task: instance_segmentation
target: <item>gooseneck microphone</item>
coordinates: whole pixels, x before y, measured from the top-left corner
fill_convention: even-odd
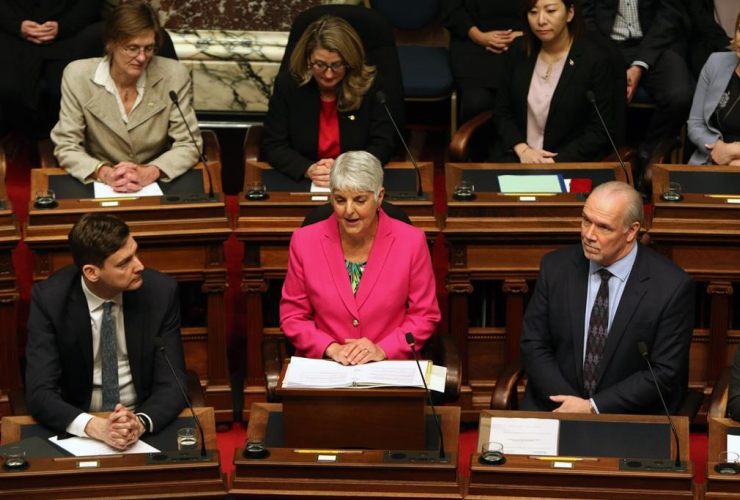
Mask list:
[[[166,352],[164,341],[161,336],[156,336],[154,340],[155,346],[163,354],[175,380],[191,412],[193,418],[199,430],[201,438],[201,457],[207,457],[206,445],[203,428],[185,391],[179,380]]]
[[[645,342],[641,341],[637,345],[641,355],[645,360],[649,368],[655,385],[670,425],[670,427],[674,436],[676,445],[676,452],[675,465],[678,469],[681,467],[679,438],[670,414],[668,410],[656,377],[649,359],[648,356],[648,350]]]
[[[383,106],[395,129],[414,167],[417,175],[417,179],[418,187],[416,195],[417,199],[424,200],[425,198],[423,191],[421,173],[416,161],[412,155],[390,111],[386,103],[386,99],[384,94],[381,90],[376,93],[376,98],[381,105]]]
[[[593,91],[589,90],[586,93],[587,100],[592,104],[597,114],[601,124],[620,163],[624,173],[626,179],[630,179],[629,178],[628,172],[610,133],[601,114],[597,104],[595,95]]]
[[[415,347],[415,341],[412,333],[408,332],[405,335],[407,342],[412,352],[421,376],[424,387],[433,413],[434,419],[440,438],[440,447],[439,456],[442,460],[445,457],[443,434],[438,415],[437,414],[432,399],[431,394],[427,386],[424,374],[421,368]]]
[[[178,110],[183,120],[183,122],[199,155],[199,159],[206,170],[209,181],[209,193],[208,195],[210,199],[214,199],[213,183],[211,173],[203,153],[198,146],[190,128],[179,105],[179,100],[177,94],[173,89],[169,93],[169,97]]]

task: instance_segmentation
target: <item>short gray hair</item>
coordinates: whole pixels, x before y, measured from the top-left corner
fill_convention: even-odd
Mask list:
[[[607,196],[620,195],[624,196],[627,202],[625,211],[623,215],[625,228],[628,228],[633,222],[639,222],[642,227],[644,220],[644,211],[642,195],[627,183],[619,181],[611,181],[599,185],[592,191],[591,196],[602,194]]]
[[[336,159],[331,169],[329,182],[331,190],[337,189],[337,190],[358,192],[361,191],[373,191],[376,202],[378,200],[383,183],[383,170],[380,162],[373,154],[363,151],[350,151],[342,154]]]

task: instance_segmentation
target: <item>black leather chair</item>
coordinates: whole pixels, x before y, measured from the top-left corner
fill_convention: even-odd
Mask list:
[[[379,13],[361,6],[345,5],[322,5],[307,10],[298,15],[293,23],[279,71],[288,71],[289,60],[295,46],[307,27],[318,18],[328,14],[343,18],[358,32],[364,47],[368,64],[375,65],[383,76],[384,90],[388,106],[400,130],[403,131],[405,127],[404,90],[401,74],[401,68],[392,27],[384,17]],[[260,151],[262,132],[262,125],[254,125],[249,128],[244,141],[244,162],[265,160]]]

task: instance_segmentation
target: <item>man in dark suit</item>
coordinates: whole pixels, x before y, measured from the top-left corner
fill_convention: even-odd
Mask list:
[[[645,166],[648,157],[661,140],[676,136],[688,116],[692,98],[688,68],[684,60],[675,49],[682,27],[682,0],[583,0],[581,4],[587,27],[593,36],[607,43],[616,43],[622,56],[621,64],[626,68],[627,88],[627,103],[632,100],[639,84],[649,91],[657,106],[647,130],[647,137],[640,147],[641,169]],[[635,176],[640,187],[642,175]]]
[[[730,376],[728,394],[727,412],[731,418],[736,421],[740,421],[740,348],[736,349],[732,364],[730,368]]]
[[[75,265],[64,268],[33,288],[28,330],[26,385],[28,406],[34,418],[50,428],[79,436],[92,437],[120,449],[128,448],[146,432],[157,432],[173,420],[186,404],[173,375],[155,344],[155,337],[161,337],[179,379],[185,386],[186,374],[180,331],[179,299],[176,282],[172,278],[143,266],[137,256],[137,245],[124,221],[110,215],[86,214],[72,228],[69,239]],[[87,413],[111,410],[109,418],[94,417]]]
[[[629,185],[617,181],[597,186],[584,205],[580,244],[558,250],[544,256],[533,296],[525,313],[521,345],[522,357],[529,380],[521,408],[528,410],[592,413],[663,414],[659,397],[649,370],[637,347],[640,341],[647,345],[651,362],[670,412],[676,412],[684,398],[688,383],[689,350],[694,319],[694,283],[692,278],[670,261],[636,242],[643,217],[641,196]]]

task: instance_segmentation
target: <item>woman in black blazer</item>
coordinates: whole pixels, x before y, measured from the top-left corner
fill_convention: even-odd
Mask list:
[[[614,129],[614,70],[605,54],[594,44],[583,36],[585,31],[579,4],[576,0],[526,0],[523,45],[508,52],[505,82],[498,93],[493,112],[493,121],[499,137],[493,161],[504,162],[539,163],[599,161],[608,153],[609,142],[594,107],[587,98],[587,92],[593,92],[596,102],[611,133]]]
[[[329,174],[335,157],[346,151],[363,150],[375,155],[383,165],[389,161],[394,151],[394,130],[387,114],[375,95],[382,89],[382,80],[375,67],[365,64],[365,53],[360,39],[355,30],[343,19],[335,16],[323,16],[307,28],[290,57],[289,71],[281,72],[276,79],[265,122],[262,147],[268,162],[276,169],[295,180],[307,177],[319,186],[328,187]]]

